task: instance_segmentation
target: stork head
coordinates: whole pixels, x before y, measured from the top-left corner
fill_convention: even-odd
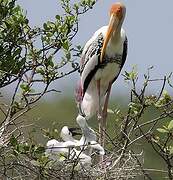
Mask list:
[[[113,36],[119,35],[120,31],[121,31],[121,27],[126,13],[126,9],[124,5],[122,3],[118,2],[116,3],[111,6],[110,13],[110,19],[107,32],[104,40],[103,46],[101,52],[101,58],[100,60],[102,63],[103,59],[107,45],[109,41],[113,34],[115,35]]]

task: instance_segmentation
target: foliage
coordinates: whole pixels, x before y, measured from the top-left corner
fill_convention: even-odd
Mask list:
[[[153,67],[149,67],[147,74],[144,75],[144,82],[142,88],[138,91],[138,75],[137,71],[133,68],[131,72],[125,72],[124,76],[126,81],[128,81],[131,85],[131,91],[130,102],[128,106],[127,114],[121,117],[122,121],[122,131],[123,135],[121,138],[125,139],[121,153],[121,157],[127,148],[133,146],[133,149],[135,149],[135,145],[142,141],[144,144],[145,140],[150,146],[148,147],[155,152],[158,156],[160,158],[164,161],[167,168],[166,172],[169,178],[169,179],[173,179],[172,168],[173,167],[172,160],[173,157],[172,152],[172,133],[173,127],[172,112],[173,104],[172,98],[169,93],[165,89],[166,83],[171,86],[170,81],[171,76],[166,77],[165,75],[163,79],[151,79],[150,72]],[[147,95],[147,89],[150,84],[157,83],[158,81],[162,81],[162,86],[159,93],[155,95]],[[152,118],[152,116],[147,119],[144,119],[144,115],[150,110],[152,110],[152,112],[156,112],[156,117]],[[144,174],[148,180],[153,178],[147,173],[147,169],[143,170]],[[145,147],[141,147],[141,151]],[[165,170],[160,172],[165,173]]]
[[[2,175],[2,178],[19,176],[18,171],[26,175],[28,173],[24,169],[25,166],[34,171],[34,167],[39,165],[38,177],[42,177],[40,168],[44,166],[47,158],[43,155],[44,148],[33,140],[28,139],[23,135],[25,124],[23,118],[26,113],[34,107],[36,102],[38,102],[47,92],[59,92],[57,89],[50,89],[51,83],[72,73],[78,70],[78,65],[77,60],[80,55],[82,49],[80,45],[75,45],[71,42],[77,34],[79,26],[79,17],[84,14],[93,7],[96,2],[95,0],[78,0],[73,3],[69,0],[61,0],[60,2],[63,13],[62,15],[58,14],[55,15],[54,21],[43,22],[42,27],[31,27],[25,12],[20,6],[16,4],[16,0],[0,0],[0,54],[1,58],[0,63],[0,89],[11,85],[14,90],[9,103],[2,102],[0,105],[0,109],[2,117],[2,122],[0,122],[0,144],[1,158],[0,167],[2,167],[0,171],[0,178]],[[52,137],[57,134],[54,130],[50,133],[47,130],[47,134]],[[42,88],[40,89],[34,88],[39,84]],[[17,166],[21,167],[17,170],[12,168]],[[8,172],[8,166],[12,166]],[[33,161],[35,165],[31,167]],[[27,164],[31,164],[28,167]]]
[[[59,92],[55,89],[49,89],[51,83],[58,79],[66,76],[74,72],[78,69],[77,57],[80,56],[81,49],[80,45],[73,45],[72,40],[78,33],[79,16],[87,12],[96,3],[93,0],[77,1],[73,4],[68,0],[61,0],[61,5],[64,12],[63,15],[56,15],[54,21],[45,22],[42,27],[38,27],[32,28],[24,12],[19,5],[16,5],[16,0],[6,0],[4,1],[0,1],[0,16],[1,20],[0,29],[0,53],[1,57],[0,68],[0,88],[7,86],[13,83],[14,91],[11,102],[8,107],[7,112],[3,111],[4,117],[3,125],[0,132],[3,133],[6,127],[12,122],[17,119],[32,108],[31,106],[41,98],[44,94],[52,91]],[[35,88],[38,84],[43,88],[39,90]],[[8,106],[4,104],[4,109]]]
[[[34,130],[28,134],[27,130],[29,125],[24,124],[25,115],[46,93],[54,91],[59,92],[55,89],[50,89],[51,83],[78,70],[78,65],[77,60],[81,53],[82,49],[80,45],[75,45],[71,42],[77,34],[79,26],[79,17],[84,14],[93,7],[96,1],[92,0],[86,0],[76,1],[73,3],[69,0],[60,0],[63,11],[63,15],[56,14],[54,21],[45,22],[42,27],[32,28],[24,12],[19,5],[16,5],[16,0],[0,0],[0,53],[1,57],[0,66],[0,88],[13,85],[14,91],[8,103],[2,101],[0,105],[0,111],[3,119],[0,125],[0,178],[37,179],[60,179],[64,178],[75,179],[129,179],[136,178],[155,179],[149,171],[160,172],[171,180],[173,179],[173,145],[172,141],[173,133],[173,101],[171,95],[166,89],[166,85],[172,87],[171,81],[172,77],[171,74],[160,79],[152,79],[150,76],[151,67],[144,76],[143,85],[139,90],[138,78],[139,74],[136,67],[133,67],[131,72],[125,72],[123,76],[125,80],[130,87],[130,99],[125,112],[120,108],[114,110],[108,109],[117,127],[118,131],[106,132],[107,142],[106,151],[107,149],[106,160],[101,165],[98,161],[98,156],[94,154],[95,161],[93,162],[93,166],[88,169],[84,167],[78,169],[76,161],[70,161],[67,156],[63,162],[52,162],[45,154],[45,147],[37,142],[33,135]],[[149,147],[165,165],[165,170],[151,169],[144,167],[143,159],[147,158],[143,152],[145,150],[144,143],[147,143]],[[57,138],[59,132],[53,124],[52,128],[43,129],[41,134],[46,138]],[[147,88],[160,81],[161,86],[160,91],[154,94],[148,94]],[[145,114],[149,111],[156,113],[146,118]],[[41,84],[43,88],[39,90],[35,88],[36,84]]]

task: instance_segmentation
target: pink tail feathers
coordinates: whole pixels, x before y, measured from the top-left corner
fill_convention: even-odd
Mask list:
[[[81,81],[78,81],[77,85],[76,86],[75,93],[75,97],[77,104],[82,102],[83,98],[83,90]]]
[[[97,97],[97,93],[96,93],[93,91],[91,91],[95,93],[91,95],[91,93],[87,92],[85,93],[85,97],[83,93],[83,88],[82,83],[80,80],[77,84],[75,91],[75,97],[77,105],[79,111],[79,115],[80,114],[84,116],[89,118],[93,116],[97,112],[98,108],[98,98],[95,97]]]

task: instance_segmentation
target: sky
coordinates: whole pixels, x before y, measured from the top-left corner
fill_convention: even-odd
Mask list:
[[[128,56],[124,67],[122,73],[131,69],[133,65],[137,65],[138,70],[140,75],[140,79],[142,79],[142,74],[146,72],[148,67],[153,66],[152,76],[155,78],[161,78],[164,74],[168,75],[172,71],[173,63],[172,52],[173,54],[173,22],[173,13],[172,9],[173,5],[173,1],[171,0],[160,1],[156,0],[122,0],[126,7],[126,17],[123,26],[126,32],[128,39],[129,44],[128,51]],[[118,2],[114,0],[99,0],[96,4],[93,9],[88,12],[80,18],[79,29],[78,34],[74,40],[74,43],[84,45],[96,30],[103,26],[108,24],[109,20],[109,10],[112,3]],[[43,23],[48,20],[53,20],[55,15],[61,12],[60,8],[58,5],[59,0],[18,0],[18,2],[27,12],[27,17],[29,18],[31,26],[42,26]],[[79,77],[76,73],[74,75],[60,81],[61,85],[61,89],[63,89],[69,85],[73,88],[74,84],[70,84],[70,80],[74,79],[75,82]],[[114,86],[114,92],[121,90],[121,92],[126,92],[127,88],[124,88],[124,81],[121,75]],[[150,88],[153,89],[157,89],[157,85]],[[71,0],[72,4],[75,1]]]

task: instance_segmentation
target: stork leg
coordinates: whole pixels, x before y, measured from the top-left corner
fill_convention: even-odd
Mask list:
[[[104,147],[105,139],[106,126],[107,112],[108,105],[110,93],[112,85],[112,83],[109,83],[106,95],[104,104],[103,109],[103,111],[101,106],[100,91],[100,80],[98,80],[97,83],[97,88],[99,100],[98,114],[97,114],[99,126],[99,143],[100,143],[102,147]]]
[[[105,139],[105,135],[107,123],[106,119],[107,121],[107,112],[109,99],[112,85],[112,83],[109,83],[108,89],[107,92],[105,99],[105,100],[102,113],[102,130],[103,134],[102,137],[102,141],[101,146],[104,147]]]
[[[99,127],[99,142],[101,145],[102,139],[102,109],[101,105],[100,90],[100,80],[97,80],[97,89],[99,101],[98,99],[99,103],[98,104],[98,109],[97,116]]]

